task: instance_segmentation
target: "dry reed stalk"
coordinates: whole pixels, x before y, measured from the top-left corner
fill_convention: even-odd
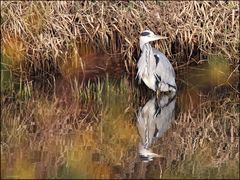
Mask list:
[[[190,57],[195,47],[206,53],[221,53],[225,55],[232,64],[236,64],[239,56],[239,7],[237,1],[229,1],[226,3],[223,1],[214,2],[208,1],[167,2],[152,1],[138,2],[132,1],[128,2],[122,1],[118,2],[92,1],[85,2],[75,1],[39,2],[6,1],[1,3],[1,23],[2,41],[7,41],[7,35],[11,33],[21,38],[27,47],[25,60],[31,64],[36,70],[39,67],[49,71],[50,67],[49,63],[50,61],[57,70],[59,66],[58,57],[62,55],[66,49],[68,49],[71,43],[77,39],[81,42],[94,45],[96,52],[101,48],[104,52],[112,54],[120,53],[124,60],[126,68],[130,71],[131,67],[135,67],[136,52],[139,53],[138,38],[140,31],[146,29],[150,29],[155,32],[164,36],[168,36],[167,40],[156,42],[156,46],[162,50],[171,60],[176,67],[186,62],[182,59],[173,59],[176,57]]]

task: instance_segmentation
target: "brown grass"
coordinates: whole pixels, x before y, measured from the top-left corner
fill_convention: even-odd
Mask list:
[[[10,57],[11,61],[16,61],[23,58],[27,62],[31,64],[25,71],[29,71],[30,67],[43,69],[50,72],[50,65],[58,69],[64,66],[59,59],[65,54],[69,54],[69,50],[72,44],[80,43],[77,49],[82,49],[81,43],[86,44],[90,44],[95,50],[111,54],[121,54],[126,68],[129,72],[135,65],[136,53],[139,53],[138,38],[140,31],[145,29],[149,29],[161,35],[169,37],[167,40],[156,42],[156,46],[162,50],[171,60],[174,65],[177,66],[189,60],[192,52],[198,49],[204,54],[212,53],[223,54],[232,64],[236,64],[239,56],[239,7],[237,1],[220,2],[206,1],[172,2],[164,1],[133,1],[127,2],[123,1],[117,2],[87,1],[83,2],[79,1],[66,1],[40,2],[24,1],[10,2],[6,1],[1,3],[1,28],[3,47],[3,55]],[[16,50],[22,52],[16,58]],[[15,38],[17,42],[11,42]],[[13,45],[18,47],[12,49]],[[16,66],[11,68],[15,70]]]

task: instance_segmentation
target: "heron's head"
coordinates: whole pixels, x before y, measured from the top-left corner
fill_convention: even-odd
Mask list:
[[[161,39],[167,39],[167,37],[165,37],[158,35],[154,34],[153,32],[149,30],[144,30],[146,31],[141,32],[140,37],[140,47],[141,47],[145,44],[150,42],[153,41]]]

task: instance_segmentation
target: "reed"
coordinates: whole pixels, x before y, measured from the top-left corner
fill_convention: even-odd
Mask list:
[[[8,63],[11,70],[20,74],[28,75],[40,69],[47,72],[52,71],[52,68],[64,73],[69,70],[71,66],[78,67],[82,67],[80,59],[81,56],[77,55],[73,44],[80,44],[76,49],[83,49],[82,44],[87,44],[95,50],[110,54],[120,54],[124,62],[126,70],[130,72],[135,68],[136,58],[139,52],[138,41],[139,32],[145,29],[149,29],[161,35],[169,37],[167,40],[156,42],[156,47],[160,48],[170,59],[175,66],[179,66],[189,60],[191,56],[200,50],[202,54],[222,54],[228,59],[231,64],[237,64],[239,53],[239,7],[237,1],[188,1],[184,2],[170,1],[119,1],[115,2],[99,1],[60,1],[48,2],[40,1],[36,2],[30,1],[5,1],[1,3],[1,24],[2,44],[1,53],[4,55],[3,62]],[[77,63],[73,58],[77,59]]]

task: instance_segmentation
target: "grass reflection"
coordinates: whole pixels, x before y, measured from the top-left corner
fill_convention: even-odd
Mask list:
[[[121,178],[237,178],[239,174],[238,164],[239,160],[239,108],[238,96],[230,87],[224,86],[213,88],[206,87],[210,84],[203,84],[194,77],[202,77],[197,72],[209,72],[201,69],[194,74],[187,72],[184,82],[180,80],[176,103],[176,118],[163,135],[152,144],[153,152],[162,155],[149,163],[142,162],[138,156],[139,133],[136,124],[136,113],[142,101],[148,101],[149,97],[143,94],[140,98],[140,92],[125,77],[117,81],[111,79],[107,76],[82,86],[77,83],[70,83],[70,88],[65,97],[54,93],[52,97],[33,93],[28,99],[11,99],[6,97],[1,99],[2,106],[1,143],[1,178],[35,178],[39,179],[48,178],[94,178],[98,179]]]
[[[112,165],[122,164],[129,149],[135,147],[137,137],[138,137],[134,123],[132,123],[133,115],[133,99],[131,88],[126,80],[121,81],[121,83],[112,82],[108,80],[103,82],[105,93],[99,93],[99,98],[94,98],[93,93],[88,88],[99,85],[98,83],[87,86],[87,88],[80,88],[78,93],[85,94],[85,99],[76,99],[69,104],[64,103],[58,98],[35,97],[23,102],[18,105],[14,103],[6,103],[3,110],[3,129],[2,136],[4,140],[5,148],[1,155],[6,159],[2,163],[2,167],[9,167],[7,168],[2,168],[2,177],[7,178],[11,176],[11,178],[94,178],[110,178]],[[35,162],[38,170],[36,173],[30,158],[23,158],[22,155],[29,157],[32,152],[40,152],[39,162]],[[16,159],[10,160],[13,155]],[[13,152],[10,153],[11,148]]]

